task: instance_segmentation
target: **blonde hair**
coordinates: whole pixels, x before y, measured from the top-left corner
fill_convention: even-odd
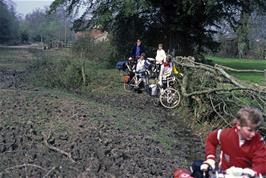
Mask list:
[[[244,107],[243,107],[237,112],[236,117],[233,122],[233,124],[236,124],[238,121],[240,124],[240,126],[248,126],[250,124],[255,125],[256,128],[260,127],[262,125],[263,121],[263,116],[262,112],[258,109],[254,107],[246,106]]]

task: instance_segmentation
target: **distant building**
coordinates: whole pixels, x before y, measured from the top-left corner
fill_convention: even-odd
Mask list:
[[[82,31],[84,32],[80,31],[75,33],[75,39],[77,40],[79,39],[87,36],[94,40],[96,42],[101,42],[110,40],[108,38],[108,32],[103,30],[102,29],[98,27],[95,27],[93,28],[89,31]]]
[[[101,30],[103,29],[98,28],[94,28],[89,32],[89,36],[97,42],[107,41],[109,40],[108,37],[108,32]]]

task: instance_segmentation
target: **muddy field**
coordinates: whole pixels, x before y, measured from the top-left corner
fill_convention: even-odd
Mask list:
[[[4,68],[0,69],[0,177],[105,177],[134,177],[138,178],[159,177],[170,177],[175,167],[186,167],[195,159],[203,158],[201,140],[195,136],[180,117],[178,113],[154,106],[149,96],[142,94],[122,92],[118,94],[108,93],[101,94],[97,93],[78,94],[34,87],[26,83],[24,78],[27,71],[16,71]]]

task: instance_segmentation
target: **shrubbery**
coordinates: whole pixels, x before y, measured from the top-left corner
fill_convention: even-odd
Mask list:
[[[64,51],[63,56],[56,53],[46,52],[44,56],[43,53],[37,52],[35,54],[39,59],[31,66],[31,70],[34,74],[32,75],[34,83],[47,87],[52,87],[63,88],[68,90],[85,89],[95,84],[94,81],[97,80],[103,81],[96,77],[103,76],[98,74],[100,68],[106,68],[112,66],[113,68],[114,54],[115,49],[114,49],[109,41],[100,42],[96,42],[88,37],[84,37],[77,40],[72,46],[71,50],[72,54],[70,58],[69,51]]]
[[[31,72],[34,74],[30,76],[34,79],[32,80],[35,84],[40,85],[40,84],[46,87],[58,88],[73,89],[79,88],[82,86],[82,82],[81,69],[80,64],[76,61],[61,60],[59,61],[53,61],[45,59],[46,60],[39,60],[31,66]]]
[[[102,41],[97,42],[90,38],[86,36],[79,39],[73,44],[72,48],[72,52],[77,56],[79,56],[80,59],[94,61],[98,61],[102,63],[109,64],[113,64],[115,60],[116,52],[115,48],[112,45],[110,41]]]

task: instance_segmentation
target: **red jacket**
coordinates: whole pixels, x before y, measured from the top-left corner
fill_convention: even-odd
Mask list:
[[[217,130],[210,133],[206,140],[205,150],[207,158],[215,159],[217,145],[221,145],[220,163],[219,165],[222,170],[226,170],[232,166],[244,168],[250,168],[260,174],[266,174],[266,147],[262,137],[258,132],[250,141],[246,140],[242,146],[240,146],[240,140],[236,128],[226,128],[221,130],[221,132]]]

